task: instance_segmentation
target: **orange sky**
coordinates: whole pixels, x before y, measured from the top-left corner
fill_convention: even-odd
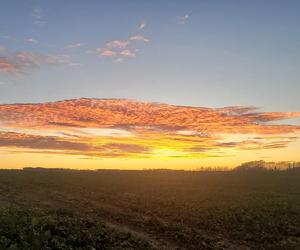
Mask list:
[[[84,169],[107,168],[132,169],[159,168],[190,169],[196,169],[202,166],[235,166],[242,162],[253,160],[280,161],[284,160],[299,161],[300,157],[296,150],[300,148],[298,137],[300,133],[300,126],[284,124],[280,126],[280,121],[300,116],[300,112],[259,112],[255,107],[229,107],[217,109],[197,107],[176,106],[158,103],[149,103],[118,99],[78,99],[49,103],[0,105],[0,144],[1,168],[20,168],[28,166],[79,168]]]

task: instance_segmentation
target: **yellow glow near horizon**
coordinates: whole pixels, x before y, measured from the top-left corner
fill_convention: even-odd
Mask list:
[[[84,169],[159,169],[163,168],[176,169],[195,170],[204,166],[223,167],[227,167],[232,168],[244,162],[255,160],[278,161],[300,161],[299,152],[300,142],[291,143],[290,148],[280,149],[264,150],[264,152],[259,151],[261,150],[251,151],[235,150],[229,149],[228,156],[220,157],[207,157],[203,156],[198,158],[185,157],[187,158],[174,158],[164,157],[167,155],[162,155],[157,152],[157,158],[155,157],[151,159],[147,158],[105,158],[89,157],[78,155],[60,155],[54,154],[10,152],[0,151],[1,164],[0,168],[20,169],[24,167],[36,167],[59,168]],[[169,156],[170,151],[166,150],[165,152]]]

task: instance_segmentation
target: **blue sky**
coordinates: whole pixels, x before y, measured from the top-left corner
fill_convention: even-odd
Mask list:
[[[183,105],[218,107],[233,105],[251,105],[261,107],[265,110],[288,111],[299,111],[300,103],[299,95],[300,91],[300,35],[299,30],[300,18],[299,13],[300,1],[125,1],[77,1],[30,1],[2,0],[0,12],[0,103],[33,102],[41,102],[83,97],[110,98],[126,98],[147,101],[155,101]],[[118,43],[118,47],[109,44],[113,41],[127,41],[128,45]],[[8,68],[7,63],[12,64],[13,68]]]

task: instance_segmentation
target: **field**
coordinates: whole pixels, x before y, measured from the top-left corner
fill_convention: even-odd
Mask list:
[[[0,170],[0,249],[234,249],[238,250],[249,249],[300,249],[300,173],[296,171],[284,171],[240,172],[236,171],[220,172],[154,171],[91,171],[28,169],[30,170]]]

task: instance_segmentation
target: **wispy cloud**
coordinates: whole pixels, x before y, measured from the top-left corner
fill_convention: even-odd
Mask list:
[[[91,148],[89,145],[80,142],[72,141],[67,141],[63,139],[58,137],[48,136],[44,136],[30,135],[21,133],[5,132],[0,132],[0,146],[11,147],[15,147],[28,148],[42,150],[46,149],[61,150],[61,149],[66,150],[81,150],[79,151],[87,150]]]
[[[133,155],[147,154],[149,151],[149,147],[132,143],[116,142],[109,142],[102,144],[97,145],[93,145],[88,141],[81,138],[76,137],[70,138],[65,137],[49,136],[43,136],[30,134],[11,132],[0,132],[0,147],[9,148],[11,152],[14,149],[22,149],[26,152],[37,153],[60,154],[67,154],[80,155],[100,157],[121,157],[119,156],[127,157]]]
[[[120,49],[125,48],[129,45],[129,41],[127,40],[115,40],[108,42],[106,45],[107,48],[118,48]]]
[[[118,57],[111,62],[118,63],[122,63],[125,61],[124,58],[133,58],[137,56],[137,51],[138,51],[135,47],[135,43],[138,42],[149,42],[150,40],[143,36],[139,35],[135,35],[128,38],[129,39],[118,40],[114,40],[107,42],[103,48],[98,48],[94,51],[88,51],[88,53],[96,53],[104,57]]]
[[[138,30],[141,30],[145,28],[146,27],[146,23],[144,22],[143,22],[139,25]]]
[[[300,117],[300,112],[260,112],[252,107],[232,107],[221,109],[191,107],[113,99],[109,100],[93,99],[78,99],[52,103],[34,104],[28,104],[0,105],[0,148],[16,149],[21,150],[29,149],[35,152],[48,150],[52,153],[67,154],[76,154],[99,157],[150,157],[154,158],[161,157],[186,157],[190,158],[207,157],[217,157],[224,156],[228,152],[232,153],[237,151],[270,150],[288,147],[290,143],[298,139],[300,131],[300,126],[292,125],[276,125],[268,123],[272,121]]]
[[[127,50],[122,50],[121,53],[120,51],[118,55],[120,56],[127,57],[135,57],[136,55],[136,53],[129,49],[125,49]]]
[[[69,44],[65,46],[65,49],[73,49],[82,47],[85,45],[82,43],[72,43],[74,44]]]
[[[26,42],[35,44],[39,43],[36,39],[32,38],[27,38],[23,40]]]
[[[185,24],[186,24],[189,18],[189,16],[187,13],[186,15],[179,17],[178,24],[184,25]]]
[[[44,24],[45,24],[45,22],[43,18],[42,11],[42,9],[38,8],[36,8],[32,10],[31,15],[34,20],[34,24],[41,26]]]
[[[114,51],[109,49],[100,49],[99,51],[101,56],[108,57],[119,57],[118,59],[122,58],[123,57],[135,57],[136,55],[136,53],[129,49],[122,50],[118,51]]]
[[[99,50],[101,56],[108,57],[114,57],[118,55],[118,52],[110,50],[111,49],[98,49],[98,52]]]
[[[34,9],[33,9],[31,14],[33,18],[34,17],[36,19],[42,19],[42,14],[41,16],[42,10],[38,8]]]
[[[124,58],[119,57],[119,58],[114,59],[113,62],[119,64],[123,63],[124,62]]]
[[[143,36],[139,35],[134,35],[136,36],[132,36],[128,39],[131,41],[137,41],[147,42],[151,41]]]
[[[17,74],[21,74],[25,73],[29,70],[43,66],[50,65],[62,65],[71,63],[70,57],[66,55],[60,54],[45,54],[47,55],[40,54],[36,54],[31,52],[25,51],[20,51],[13,53],[6,53],[0,57],[0,73]]]
[[[18,71],[17,66],[17,65],[6,58],[4,57],[0,57],[0,72],[5,73],[14,73]]]

